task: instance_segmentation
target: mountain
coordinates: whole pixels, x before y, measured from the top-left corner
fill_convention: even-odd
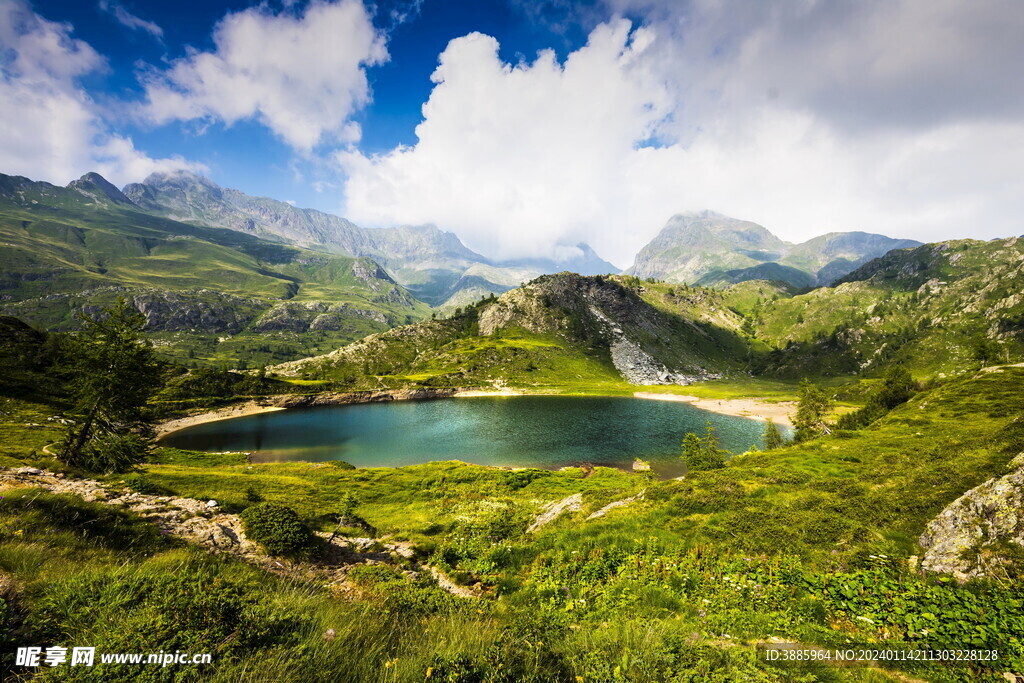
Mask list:
[[[774,262],[768,262],[747,268],[725,271],[718,269],[711,271],[700,278],[695,284],[702,286],[715,287],[721,287],[748,281],[762,281],[781,282],[800,289],[814,287],[816,277],[802,270]]]
[[[574,255],[562,263],[547,259],[496,263],[465,247],[456,235],[429,225],[370,229],[361,227],[343,218],[315,210],[298,208],[276,199],[249,196],[237,190],[222,188],[212,181],[190,172],[154,173],[142,182],[124,187],[124,195],[143,210],[180,221],[225,228],[314,249],[355,257],[369,257],[385,268],[392,277],[422,300],[436,306],[451,308],[482,295],[504,292],[540,274],[571,270],[586,272],[616,272],[614,266],[602,260],[585,243],[573,248]],[[479,266],[488,266],[487,275],[470,271]]]
[[[811,369],[822,374],[871,374],[891,364],[901,364],[922,375],[940,377],[958,375],[981,364],[1011,362],[1024,356],[1024,239],[1015,237],[988,241],[956,240],[891,251],[844,276],[836,284],[796,295],[780,290],[752,291],[749,282],[724,290],[729,305],[750,320],[746,328],[773,350],[757,370],[770,368],[771,373],[801,378]]]
[[[568,272],[543,276],[503,295],[478,302],[452,318],[399,327],[355,342],[330,354],[276,366],[274,373],[311,379],[330,379],[357,388],[419,385],[431,387],[506,386],[537,387],[575,385],[597,386],[610,383],[656,384],[687,383],[741,370],[749,348],[739,330],[743,319],[727,307],[723,292],[646,283],[629,276],[582,276]]]
[[[108,200],[117,204],[132,204],[132,201],[115,186],[96,172],[88,172],[79,179],[71,182],[67,187],[96,200]]]
[[[708,211],[676,215],[671,218],[658,235],[637,254],[634,264],[627,272],[642,277],[685,283],[704,283],[720,285],[751,279],[780,279],[799,288],[830,283],[869,261],[892,250],[918,246],[919,242],[860,232],[830,233],[796,245],[782,241],[762,226]],[[775,264],[768,269],[762,268],[768,264]]]
[[[627,272],[642,278],[662,279],[671,282],[694,283],[703,275],[715,270],[732,270],[745,268],[781,258],[787,250],[788,245],[761,226],[751,222],[739,220],[708,211],[697,213],[680,214],[672,217],[658,235],[637,254],[634,264]]]
[[[373,260],[313,251],[230,230],[188,224],[142,212],[132,199],[92,172],[63,188],[21,177],[0,175],[0,311],[53,330],[72,329],[78,312],[91,312],[124,296],[147,316],[149,329],[165,353],[210,361],[237,360],[247,356],[263,362],[307,355],[324,345],[328,348],[428,315],[428,308],[397,283]]]
[[[921,246],[921,243],[913,240],[891,238],[883,235],[855,231],[842,233],[830,233],[813,238],[790,249],[780,263],[814,274],[818,284],[828,284],[834,282],[862,265],[891,251]]]

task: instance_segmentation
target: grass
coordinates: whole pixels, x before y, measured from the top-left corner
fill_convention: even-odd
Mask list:
[[[7,584],[1,604],[14,607],[5,627],[17,626],[22,637],[38,643],[88,643],[100,653],[169,650],[212,654],[212,664],[201,669],[96,665],[84,674],[92,680],[307,680],[392,681],[485,679],[517,681],[594,680],[622,677],[642,682],[684,679],[786,681],[793,670],[777,670],[758,660],[750,647],[724,647],[690,632],[691,622],[630,617],[602,626],[571,612],[541,608],[524,601],[467,601],[454,599],[422,579],[412,579],[384,566],[353,569],[344,585],[360,598],[338,599],[321,587],[274,577],[236,561],[202,554],[130,525],[140,523],[101,506],[30,491],[6,496],[0,503],[0,568],[16,582]],[[44,679],[64,679],[82,671],[61,667],[42,673]],[[0,666],[11,673],[13,652],[5,647]],[[31,528],[30,536],[9,531],[14,520]],[[824,667],[799,667],[805,671],[817,671],[827,680],[838,680]],[[854,676],[855,680],[888,680],[874,673]],[[136,543],[126,547],[123,540],[129,533]],[[68,529],[67,519],[77,520],[77,528]]]
[[[923,392],[870,427],[772,451],[735,456],[724,469],[667,482],[607,468],[509,471],[453,462],[390,468],[350,469],[339,463],[248,464],[243,456],[160,449],[137,473],[109,477],[110,483],[217,501],[228,511],[241,511],[258,499],[289,505],[315,529],[333,529],[345,495],[357,498],[356,514],[383,536],[412,542],[417,552],[461,582],[482,584],[489,597],[464,603],[392,567],[369,567],[349,573],[342,592],[262,573],[235,561],[205,556],[167,539],[142,520],[99,505],[33,491],[3,492],[0,502],[0,568],[15,586],[2,597],[21,630],[42,643],[88,641],[111,652],[175,648],[213,652],[216,664],[203,676],[215,680],[315,680],[325,671],[342,672],[353,681],[432,680],[797,680],[894,680],[897,671],[927,680],[976,680],[1005,670],[963,665],[888,663],[877,669],[840,668],[827,664],[770,665],[756,654],[756,644],[773,636],[822,647],[945,647],[966,643],[1001,649],[1000,668],[1024,665],[1024,593],[1018,583],[979,581],[963,586],[920,576],[907,563],[925,523],[968,488],[1006,471],[1006,463],[1024,447],[1018,416],[1024,413],[1024,367],[974,375]],[[711,397],[790,397],[792,382],[731,380],[684,388]],[[583,504],[533,534],[525,529],[542,505],[580,492]],[[16,400],[9,405],[13,425],[50,409]],[[590,521],[591,512],[643,490],[645,497]],[[25,429],[12,453],[26,458],[37,436]],[[870,385],[837,385],[832,390],[858,396]]]
[[[211,464],[210,455],[179,451],[166,455],[171,449],[157,449],[157,459],[162,463],[143,466],[145,480],[188,497],[217,500],[229,508],[245,508],[250,490],[262,499],[291,505],[304,519],[328,531],[336,522],[336,512],[346,492],[360,500],[358,514],[383,533],[410,540],[424,541],[444,531],[456,507],[484,500],[500,504],[514,504],[537,508],[540,504],[581,492],[597,500],[607,490],[629,496],[645,485],[646,480],[612,468],[595,468],[591,473],[575,468],[554,472],[538,470],[532,479],[513,472],[453,461],[393,468],[346,469],[333,463]],[[212,456],[229,460],[238,456]]]
[[[57,441],[63,433],[63,428],[55,418],[59,416],[63,406],[38,400],[30,400],[0,397],[0,466],[19,466],[23,464],[22,460],[31,460],[45,456],[43,449],[46,445]]]

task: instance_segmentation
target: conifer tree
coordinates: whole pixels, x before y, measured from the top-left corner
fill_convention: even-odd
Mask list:
[[[146,322],[144,316],[121,299],[115,305],[103,309],[95,316],[81,314],[82,330],[64,339],[62,352],[63,370],[70,378],[69,389],[74,404],[68,414],[73,420],[60,446],[59,457],[65,463],[93,471],[125,471],[144,457],[152,446],[154,434],[147,415],[146,403],[159,386],[160,370],[151,344],[141,336]]]
[[[825,420],[825,417],[831,408],[832,403],[822,390],[805,378],[800,385],[800,396],[796,414],[792,420],[796,431],[795,436],[796,441],[803,441],[832,432]]]
[[[785,440],[780,431],[771,418],[767,418],[763,438],[765,450],[773,450],[785,446]]]

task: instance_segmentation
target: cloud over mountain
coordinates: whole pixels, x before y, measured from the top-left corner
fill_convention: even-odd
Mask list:
[[[829,231],[865,229],[927,240],[962,235],[964,224],[980,225],[985,237],[1017,233],[1024,204],[1024,87],[1013,71],[1024,59],[1024,5],[1011,0],[800,3],[740,0],[706,1],[608,0],[609,9],[643,21],[608,20],[595,26],[588,43],[559,62],[550,51],[513,64],[500,59],[496,40],[478,33],[454,39],[442,54],[415,144],[373,156],[347,149],[336,156],[347,176],[346,211],[354,220],[371,223],[434,222],[457,230],[475,249],[504,256],[526,254],[583,239],[612,261],[626,261],[673,213],[707,208],[757,219],[787,239],[798,241]]]

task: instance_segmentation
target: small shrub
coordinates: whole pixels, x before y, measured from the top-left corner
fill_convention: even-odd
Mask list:
[[[682,444],[682,458],[687,467],[688,471],[697,471],[719,469],[724,467],[728,452],[718,446],[718,440],[711,423],[707,421],[706,428],[706,435],[702,438],[691,432],[686,435]]]
[[[313,550],[315,537],[299,518],[295,511],[285,505],[269,502],[263,502],[245,509],[240,515],[246,535],[252,540],[262,545],[267,552],[273,555],[292,556],[307,554]]]

